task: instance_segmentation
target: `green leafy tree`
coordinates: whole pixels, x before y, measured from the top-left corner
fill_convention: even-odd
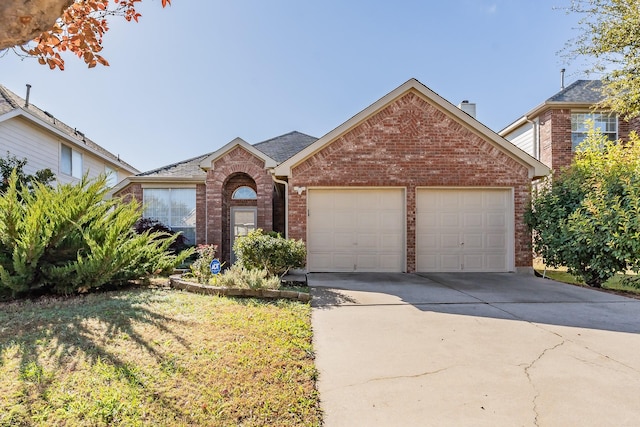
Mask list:
[[[534,251],[542,257],[546,264],[554,267],[566,266],[571,273],[583,279],[588,285],[597,287],[618,272],[640,271],[640,137],[633,132],[627,143],[611,141],[593,129],[579,148],[572,165],[537,188],[527,215],[527,221],[534,234]]]
[[[564,53],[572,60],[582,55],[592,62],[587,72],[602,75],[605,99],[600,106],[614,111],[629,119],[640,115],[640,3],[636,0],[572,0],[568,11],[582,15],[579,24],[579,35],[568,43]]]
[[[36,171],[34,175],[27,174],[24,172],[24,168],[27,164],[27,158],[20,159],[8,152],[6,158],[0,158],[0,192],[5,192],[8,187],[9,178],[14,170],[18,181],[18,186],[27,188],[32,190],[36,182],[46,185],[48,185],[56,178],[52,171],[48,168]]]
[[[105,175],[91,181],[85,176],[78,185],[67,184],[52,188],[36,182],[32,192],[21,186],[15,170],[8,180],[8,188],[0,197],[0,293],[13,296],[22,296],[37,292],[66,294],[86,291],[108,284],[116,284],[171,269],[193,252],[185,251],[178,255],[169,254],[168,249],[175,237],[149,232],[137,234],[133,227],[139,216],[139,203],[121,203],[118,199],[104,200],[108,190]]]

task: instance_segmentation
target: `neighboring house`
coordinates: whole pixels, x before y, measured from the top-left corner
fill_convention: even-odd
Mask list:
[[[533,109],[498,133],[505,138],[555,171],[560,170],[570,165],[577,145],[585,139],[588,129],[588,122],[593,121],[596,127],[611,140],[626,139],[630,130],[636,130],[640,128],[638,120],[626,121],[614,114],[607,111],[594,110],[594,106],[604,99],[602,92],[602,82],[598,80],[578,80],[565,88]]]
[[[138,170],[89,139],[81,132],[63,123],[50,113],[39,108],[0,85],[0,157],[7,157],[7,152],[19,159],[27,158],[27,164],[24,169],[25,173],[32,174],[38,170],[49,168],[55,175],[58,183],[76,183],[86,172],[91,179],[101,174],[107,174],[109,186],[113,186],[126,177],[138,173]]]
[[[115,195],[143,200],[147,205],[145,215],[159,219],[178,229],[188,228],[196,243],[218,244],[223,261],[233,261],[231,248],[235,238],[256,227],[284,232],[287,237],[304,240],[307,245],[307,270],[312,272],[329,271],[411,272],[418,271],[531,271],[530,235],[523,219],[532,181],[549,173],[549,169],[416,80],[411,79],[318,140],[296,131],[252,146],[238,138],[214,152],[125,179],[114,190]]]

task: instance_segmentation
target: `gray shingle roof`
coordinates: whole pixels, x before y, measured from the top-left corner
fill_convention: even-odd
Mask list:
[[[208,153],[196,157],[168,165],[149,171],[141,173],[135,176],[152,176],[175,177],[197,177],[199,176],[206,177],[206,172],[200,168],[200,162],[213,153]]]
[[[317,138],[295,131],[252,145],[258,150],[276,161],[280,163],[288,159],[302,150],[317,140]],[[201,162],[213,153],[213,152],[165,166],[149,171],[138,174],[137,176],[162,177],[203,177],[207,174],[200,167]]]
[[[32,104],[25,106],[26,101],[5,87],[0,84],[0,115],[5,114],[17,109],[27,112],[60,131],[75,140],[79,143],[99,153],[105,157],[111,159],[115,164],[119,164],[133,172],[137,172],[136,168],[129,164],[91,140],[81,132],[62,122],[56,118],[50,113],[43,110]]]
[[[255,148],[264,153],[279,163],[281,163],[293,156],[317,140],[317,138],[295,131],[270,139],[253,145]]]
[[[578,80],[573,83],[547,100],[547,102],[558,102],[581,103],[596,104],[604,99],[602,92],[602,81],[598,80]]]

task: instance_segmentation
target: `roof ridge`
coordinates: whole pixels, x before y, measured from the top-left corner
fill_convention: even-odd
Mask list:
[[[298,134],[312,138],[317,138],[307,134],[294,130],[293,131],[277,136],[268,139],[251,145],[255,146],[270,142],[274,140],[278,139],[294,134]]]

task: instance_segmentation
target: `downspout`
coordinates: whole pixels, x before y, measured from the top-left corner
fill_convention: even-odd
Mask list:
[[[283,180],[278,179],[273,173],[273,169],[272,172],[272,178],[275,183],[283,184],[285,189],[284,199],[285,215],[285,221],[284,225],[285,231],[285,239],[289,238],[288,237],[288,186],[288,182]]]

